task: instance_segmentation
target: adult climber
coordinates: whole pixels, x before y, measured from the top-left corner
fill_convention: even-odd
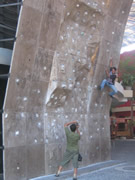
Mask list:
[[[107,69],[106,72],[107,78],[103,80],[100,86],[100,90],[103,90],[104,86],[106,85],[110,87],[113,91],[109,93],[109,95],[112,99],[113,98],[113,94],[114,95],[118,92],[115,86],[115,81],[118,76],[117,77],[117,72],[115,71],[117,71],[116,67],[113,67],[112,64],[112,59],[110,62],[110,73]]]
[[[73,121],[68,123],[67,122],[64,126],[67,140],[67,144],[66,153],[65,151],[64,156],[62,162],[61,162],[57,172],[55,176],[58,177],[59,177],[61,171],[63,167],[64,166],[70,162],[72,159],[73,168],[74,166],[74,171],[73,180],[77,180],[77,175],[78,161],[79,149],[78,142],[80,139],[80,134],[79,129],[78,131],[79,126],[77,122],[78,121]],[[70,131],[68,127],[68,126],[70,125]]]

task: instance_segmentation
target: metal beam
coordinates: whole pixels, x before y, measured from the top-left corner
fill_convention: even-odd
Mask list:
[[[5,25],[0,24],[0,27],[10,30],[14,31],[15,33],[16,31],[16,29],[11,28]]]
[[[15,29],[16,32],[16,26],[15,25],[11,25],[10,23],[10,25],[6,22],[5,21],[0,24],[10,27],[9,28]]]
[[[0,114],[2,114],[4,112],[3,109],[0,109]]]
[[[7,15],[6,13],[0,13],[0,16],[1,14],[2,18],[5,18],[12,21],[17,21],[17,17],[12,17],[12,15],[11,14]]]
[[[4,10],[6,14],[6,11],[9,13],[15,14],[16,16],[17,12],[15,9],[9,7],[5,7]],[[19,6],[19,5],[18,4],[18,6]]]
[[[17,38],[3,38],[5,39],[0,39],[0,42],[13,41],[17,40],[15,39]]]
[[[8,79],[10,75],[10,73],[6,74],[0,74],[0,79]]]
[[[18,2],[16,3],[4,4],[0,5],[0,8],[4,7],[15,6],[22,5],[24,3],[20,2]]]
[[[20,10],[20,6],[18,4],[17,8],[17,12],[19,15]],[[19,3],[19,0],[17,0],[17,3]]]
[[[0,146],[0,150],[4,150],[4,146]]]
[[[2,38],[5,37],[3,38],[8,37],[14,37],[15,35],[15,33],[11,31],[5,30],[4,31],[1,27],[0,29],[0,35],[2,35]]]

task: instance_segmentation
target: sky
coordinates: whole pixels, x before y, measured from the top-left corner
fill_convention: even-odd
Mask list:
[[[135,50],[135,43],[128,45],[121,48],[121,52],[120,53],[122,54],[124,52]]]
[[[123,40],[122,48],[121,49],[121,53],[128,51],[135,50],[135,0],[134,0],[129,14],[128,20],[126,26],[124,35]]]

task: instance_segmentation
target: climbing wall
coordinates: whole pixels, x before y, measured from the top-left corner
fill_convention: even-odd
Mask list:
[[[132,2],[132,0],[37,0],[24,0],[17,32],[17,39],[14,48],[11,70],[11,74],[8,85],[3,117],[4,143],[5,150],[4,153],[4,172],[5,180],[26,180],[31,178],[45,175],[55,173],[59,163],[62,159],[62,155],[66,147],[66,140],[63,127],[64,123],[75,120],[79,121],[81,134],[80,147],[80,152],[83,157],[83,161],[79,166],[85,166],[93,163],[110,160],[110,147],[109,112],[111,101],[108,95],[109,89],[105,89],[102,93],[98,90],[98,86],[105,77],[105,70],[108,66],[111,58],[113,60],[113,64],[117,67],[119,63],[119,56],[125,25]],[[72,169],[71,164],[64,169]]]

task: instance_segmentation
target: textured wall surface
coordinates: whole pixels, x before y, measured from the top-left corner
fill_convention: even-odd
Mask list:
[[[55,171],[61,159],[66,146],[66,141],[63,126],[66,121],[79,120],[81,134],[80,149],[83,159],[81,166],[85,166],[89,164],[110,159],[110,141],[109,118],[109,111],[111,100],[108,96],[108,88],[101,92],[97,88],[105,76],[104,71],[109,64],[109,60],[113,58],[113,63],[117,67],[119,63],[119,53],[122,41],[125,25],[132,2],[132,0],[37,0],[24,0],[23,6],[18,27],[17,38],[14,49],[13,59],[11,69],[11,75],[9,80],[3,118],[4,122],[3,128],[4,132],[4,144],[5,148],[4,155],[4,170],[5,180],[25,180],[34,177],[57,172]]]

